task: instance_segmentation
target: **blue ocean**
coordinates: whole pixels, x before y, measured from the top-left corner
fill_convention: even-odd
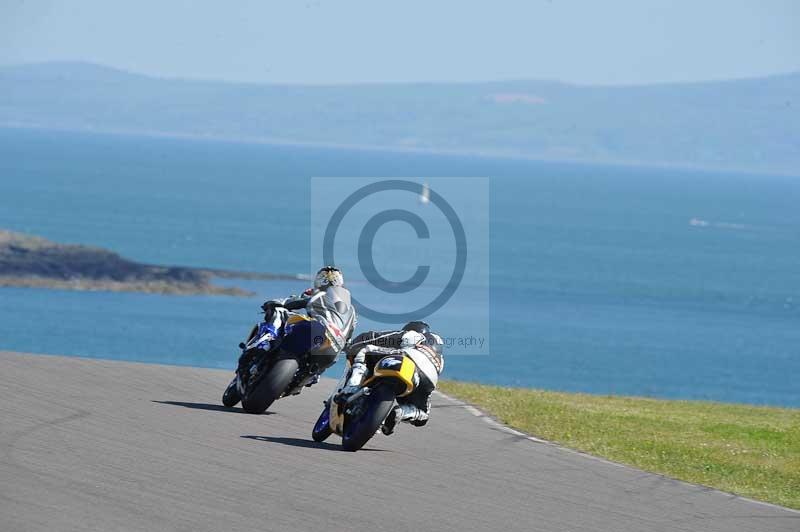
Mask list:
[[[489,240],[488,309],[446,308],[433,327],[444,333],[460,328],[471,313],[488,316],[492,351],[484,356],[448,356],[444,376],[451,379],[556,390],[793,406],[800,404],[800,178],[652,168],[551,163],[509,159],[233,143],[214,141],[0,129],[0,227],[64,242],[101,246],[139,262],[283,273],[308,273],[311,269],[311,177],[489,177]],[[300,292],[307,284],[300,281],[225,281],[257,292],[254,297],[176,296],[18,288],[0,288],[0,349],[232,369],[238,354],[236,346],[256,319],[262,300]],[[356,292],[361,272],[352,268],[346,274]],[[362,318],[359,329],[383,326]],[[341,364],[328,371],[338,377]]]

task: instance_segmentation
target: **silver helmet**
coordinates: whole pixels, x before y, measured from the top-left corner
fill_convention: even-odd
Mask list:
[[[338,268],[331,266],[325,266],[318,271],[314,280],[314,288],[319,289],[334,286],[343,286],[344,282],[343,274]]]

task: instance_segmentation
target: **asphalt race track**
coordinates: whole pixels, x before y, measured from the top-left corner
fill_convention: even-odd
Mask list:
[[[305,531],[472,531],[721,531],[800,531],[800,513],[763,504],[610,463],[511,433],[475,415],[475,411],[439,395],[428,427],[417,429],[403,424],[392,437],[377,435],[364,450],[354,453],[340,452],[336,436],[321,445],[310,440],[310,431],[332,382],[328,380],[296,397],[278,401],[267,415],[255,416],[221,406],[218,400],[231,375],[224,371],[0,352],[0,531],[225,531],[232,530]]]

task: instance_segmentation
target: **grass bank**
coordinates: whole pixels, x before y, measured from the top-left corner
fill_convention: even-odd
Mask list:
[[[438,387],[441,391],[475,405],[504,423],[535,436],[615,461],[691,482],[800,510],[800,409],[790,409],[694,401],[681,401],[565,393],[489,386],[443,380]]]

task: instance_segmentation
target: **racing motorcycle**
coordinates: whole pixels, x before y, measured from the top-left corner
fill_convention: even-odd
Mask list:
[[[307,353],[299,355],[282,348],[284,341],[292,334],[306,334],[310,327],[303,327],[304,322],[311,322],[304,325],[317,325],[313,319],[303,314],[288,312],[283,334],[278,334],[267,321],[255,324],[246,341],[238,345],[242,350],[235,376],[223,393],[222,402],[225,407],[234,407],[240,400],[244,411],[256,414],[262,413],[276,400],[283,397],[299,394],[304,386],[310,386],[318,380],[319,367]],[[329,341],[321,335],[314,338],[314,346],[324,347],[324,343]]]
[[[336,390],[325,402],[324,408],[313,428],[312,435],[313,441],[322,442],[334,433],[342,437],[342,448],[347,451],[356,451],[362,448],[380,428],[394,406],[396,398],[410,395],[419,383],[419,374],[415,363],[409,356],[396,354],[383,357],[376,363],[372,372],[352,394],[343,395],[340,390],[347,378],[343,378]],[[350,364],[348,360],[346,374],[349,374]]]

